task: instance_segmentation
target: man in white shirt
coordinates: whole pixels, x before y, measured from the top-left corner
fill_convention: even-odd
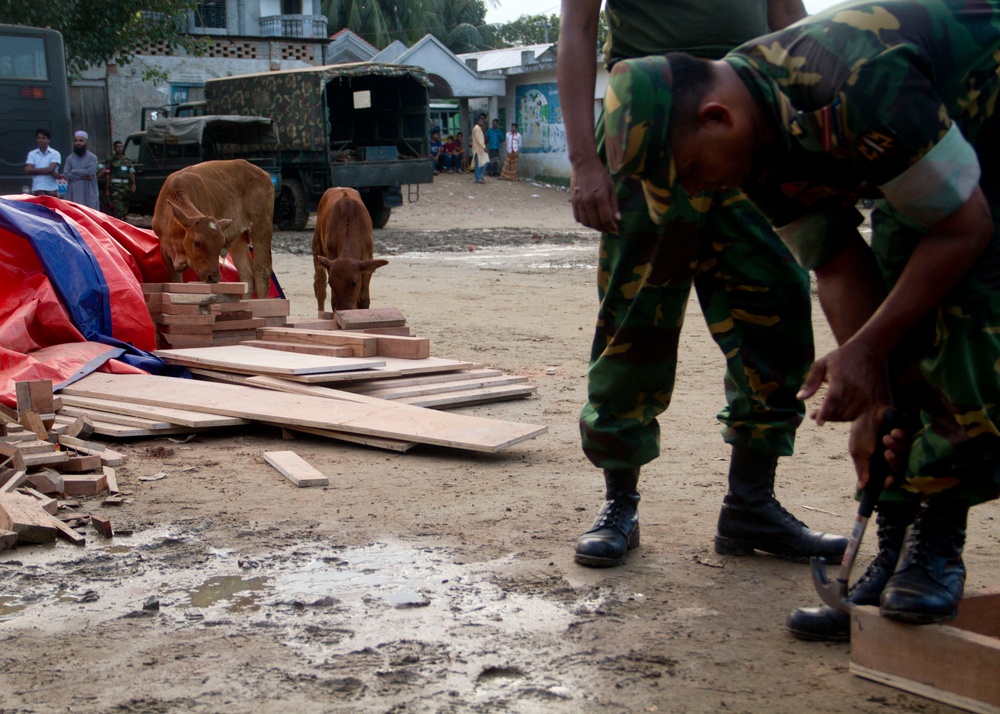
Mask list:
[[[32,195],[58,196],[58,169],[61,162],[61,156],[58,151],[50,147],[51,133],[47,128],[39,128],[36,133],[36,140],[38,148],[29,152],[24,170],[24,174],[32,176]]]

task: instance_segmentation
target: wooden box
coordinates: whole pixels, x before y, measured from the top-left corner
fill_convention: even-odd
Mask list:
[[[916,626],[900,623],[881,617],[877,607],[858,607],[852,613],[850,671],[856,675],[970,711],[1000,714],[1000,592],[967,596],[961,601],[957,618],[946,624]]]

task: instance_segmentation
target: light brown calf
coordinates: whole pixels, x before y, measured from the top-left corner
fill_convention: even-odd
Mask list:
[[[319,204],[312,246],[314,261],[314,289],[319,311],[324,312],[327,284],[330,288],[332,311],[351,309],[367,309],[370,304],[370,280],[375,269],[387,265],[388,261],[372,259],[374,251],[373,228],[370,216],[358,192],[350,188],[330,188],[323,195]]]
[[[172,282],[180,282],[182,273],[189,267],[197,272],[199,280],[211,283],[220,281],[219,259],[229,251],[241,281],[248,284],[248,297],[266,298],[270,283],[274,188],[268,173],[243,159],[225,161],[209,161],[180,170],[168,176],[155,205],[152,227],[160,242],[161,252]],[[249,249],[253,245],[252,259]]]

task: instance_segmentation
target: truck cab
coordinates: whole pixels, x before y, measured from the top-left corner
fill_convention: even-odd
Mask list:
[[[206,161],[242,158],[269,172],[275,185],[276,196],[281,192],[281,177],[277,148],[278,136],[271,118],[261,117],[204,115],[195,117],[162,118],[150,123],[147,130],[129,135],[124,146],[125,155],[132,161],[135,172],[137,190],[130,198],[130,212],[148,215],[152,213],[159,193],[167,177],[173,172]]]

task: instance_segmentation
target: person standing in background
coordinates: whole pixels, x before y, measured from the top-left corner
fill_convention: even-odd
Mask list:
[[[500,128],[498,120],[494,119],[491,126],[486,132],[486,139],[489,161],[487,175],[494,177],[499,177],[500,173],[500,152],[505,140],[504,134]]]
[[[108,159],[104,174],[105,180],[105,192],[109,199],[112,215],[123,221],[128,215],[130,194],[136,191],[135,171],[131,161],[124,153],[122,141],[116,141],[113,145],[113,155]]]
[[[483,175],[489,160],[489,156],[486,147],[484,130],[486,125],[486,114],[480,114],[472,131],[472,158],[475,174],[475,180],[477,184],[484,184],[485,182]]]
[[[521,136],[518,131],[517,124],[512,122],[510,131],[506,135],[506,156],[500,178],[504,180],[516,181],[518,176],[519,153],[521,145]]]
[[[36,132],[36,138],[37,148],[28,153],[24,173],[32,177],[31,194],[37,196],[58,196],[58,169],[61,162],[61,154],[50,146],[51,138],[51,132],[45,128],[39,128]]]
[[[67,181],[66,199],[96,210],[100,210],[99,191],[97,181],[97,174],[99,167],[97,157],[87,149],[89,136],[85,131],[75,131],[73,153],[68,157],[65,166],[64,175]]]

